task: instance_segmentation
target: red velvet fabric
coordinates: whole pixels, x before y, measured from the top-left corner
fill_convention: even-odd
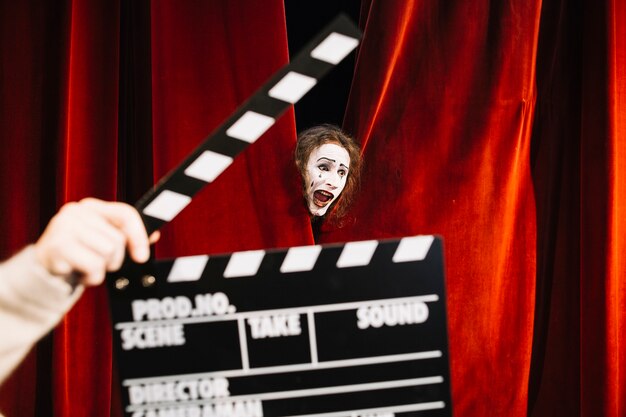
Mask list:
[[[581,97],[581,185],[580,192],[581,224],[580,324],[581,410],[582,415],[626,415],[626,373],[624,344],[626,340],[626,204],[626,34],[626,4],[617,0],[610,0],[600,5],[583,4],[583,26],[585,30],[582,46],[583,55]]]
[[[109,8],[105,2],[59,2],[50,6],[37,2],[2,2],[2,99],[1,124],[3,143],[0,159],[3,168],[2,179],[3,256],[34,240],[56,208],[64,202],[91,195],[107,199],[115,199],[116,176],[117,94],[118,8]],[[22,369],[8,384],[2,396],[10,404],[9,415],[45,415],[54,410],[55,415],[90,415],[96,409],[108,414],[110,399],[111,351],[108,310],[103,287],[87,292],[68,318],[59,327],[54,341],[52,375],[48,365],[26,375]],[[52,398],[46,401],[36,397],[37,392],[52,394]],[[39,378],[42,382],[41,388],[36,384]]]
[[[342,226],[325,224],[318,240],[328,242],[435,233],[445,238],[453,406],[456,416],[626,416],[625,350],[626,152],[626,6],[617,0],[544,2],[516,0],[498,1],[394,2],[375,0],[363,2],[361,25],[364,30],[344,126],[362,143],[365,163],[362,190]],[[0,199],[0,256],[7,256],[36,237],[60,203],[90,195],[113,200],[129,181],[127,166],[149,164],[158,180],[287,59],[283,4],[278,0],[257,4],[241,0],[150,2],[150,68],[143,76],[150,79],[150,101],[136,104],[150,107],[151,140],[147,156],[125,153],[132,138],[118,136],[119,84],[120,2],[68,1],[47,5],[32,1],[0,1],[0,185],[5,194]],[[166,228],[156,254],[163,257],[312,243],[312,234],[290,157],[296,133],[290,112]],[[108,315],[103,288],[89,291],[55,333],[53,345],[44,343],[0,390],[0,409],[9,416],[116,416]]]
[[[621,416],[626,414],[624,383],[624,289],[626,273],[624,259],[625,153],[624,94],[626,83],[624,70],[626,9],[622,3],[610,1],[601,3],[563,1],[543,4],[537,68],[538,101],[534,126],[532,163],[538,215],[537,311],[529,399],[530,416]]]
[[[288,55],[283,2],[250,3],[242,0],[214,2],[159,2],[152,5],[152,95],[155,181],[172,169],[206,136],[262,85],[276,70],[288,62]],[[218,180],[208,185],[176,219],[163,228],[163,237],[157,248],[157,257],[166,257],[309,244],[313,242],[307,214],[298,197],[299,179],[291,158],[295,142],[295,124],[292,109],[271,128],[263,139],[249,147]]]
[[[532,2],[431,2],[407,1],[394,7],[374,0],[366,11],[367,20],[344,126],[363,142],[365,163],[362,190],[351,213],[355,221],[340,229],[327,228],[322,235],[322,241],[381,238],[433,233],[444,237],[447,270],[447,293],[453,405],[456,416],[525,415],[531,347],[535,283],[535,208],[529,160],[535,98],[534,53],[539,25],[540,5]]]

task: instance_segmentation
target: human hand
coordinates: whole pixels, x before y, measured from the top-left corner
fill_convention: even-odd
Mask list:
[[[132,259],[141,264],[149,259],[150,251],[149,244],[157,241],[160,235],[156,231],[149,239],[138,212],[130,205],[118,202],[108,202],[92,198],[87,198],[77,202],[65,204],[52,219],[35,245],[36,259],[50,274],[63,277],[69,281],[78,277],[79,283],[89,286],[97,285],[103,282],[106,272],[115,271],[121,267],[127,249]]]

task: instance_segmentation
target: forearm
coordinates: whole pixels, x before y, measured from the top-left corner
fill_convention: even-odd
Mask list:
[[[4,380],[23,358],[37,341],[52,329],[72,306],[82,293],[82,285],[74,289],[61,278],[50,275],[36,260],[33,247],[29,246],[16,255],[0,265],[0,383]]]

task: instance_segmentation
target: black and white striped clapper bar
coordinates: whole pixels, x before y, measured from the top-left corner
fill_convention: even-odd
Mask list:
[[[396,240],[351,242],[341,245],[311,246],[186,257],[138,264],[127,261],[122,270],[107,277],[116,355],[125,417],[164,417],[411,416],[452,416],[451,410],[442,239],[432,236],[415,236]],[[309,90],[330,69],[357,47],[361,33],[347,18],[339,17],[318,35],[289,65],[279,71],[181,164],[146,194],[136,205],[150,233],[173,219],[203,186],[215,180],[248,145],[256,141],[285,110]]]

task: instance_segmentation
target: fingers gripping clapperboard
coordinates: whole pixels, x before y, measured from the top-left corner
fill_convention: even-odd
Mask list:
[[[344,244],[239,252],[215,256],[190,256],[138,265],[130,262],[107,280],[114,329],[113,333],[125,416],[139,417],[386,416],[398,415],[451,416],[442,241],[434,236],[417,236],[394,240],[352,242]],[[340,16],[325,29],[288,65],[280,70],[189,156],[136,204],[149,234],[173,219],[205,184],[215,180],[249,144],[257,140],[274,122],[277,117],[315,85],[320,78],[359,45],[360,31],[347,18]]]

